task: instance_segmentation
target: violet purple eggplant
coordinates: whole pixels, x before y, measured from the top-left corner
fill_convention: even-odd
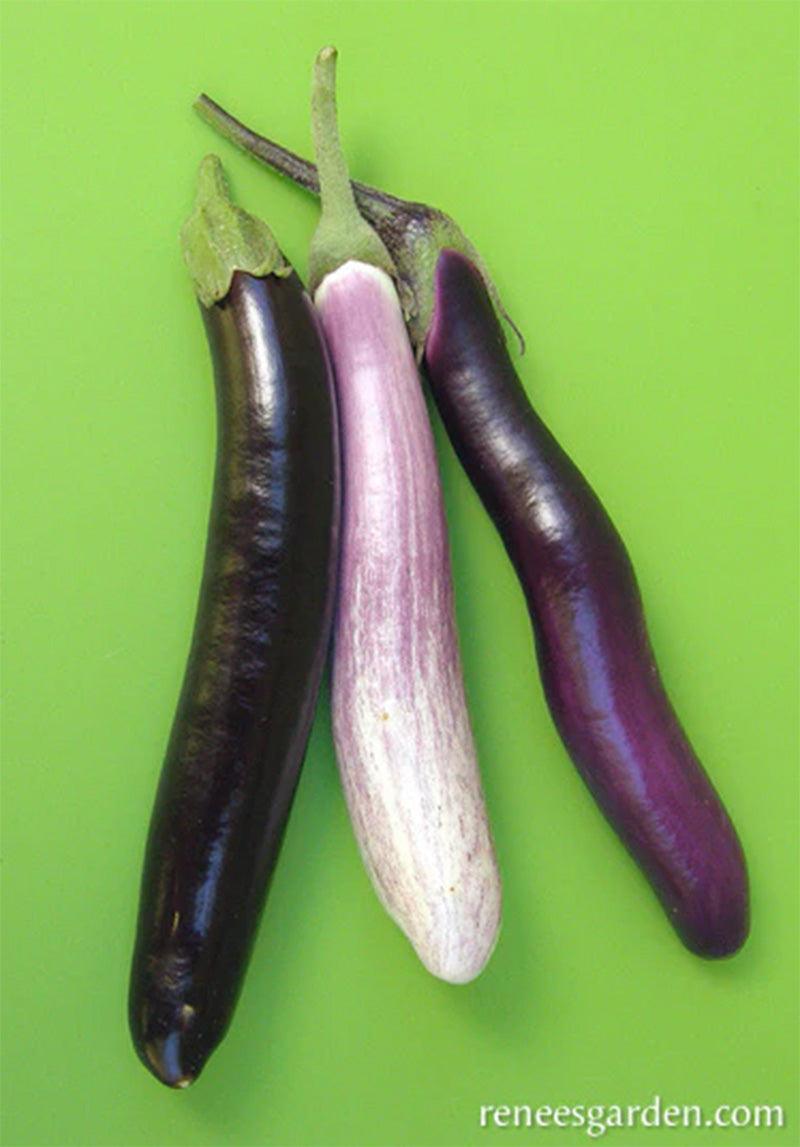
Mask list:
[[[748,876],[743,851],[730,818],[692,748],[663,687],[647,632],[640,593],[627,551],[596,494],[533,409],[511,361],[497,313],[508,318],[481,257],[451,218],[432,207],[402,200],[364,184],[352,184],[358,208],[383,239],[401,278],[407,323],[446,428],[461,461],[500,533],[520,580],[530,612],[546,699],[566,748],[605,816],[649,879],[683,943],[699,955],[718,958],[737,952],[749,930]],[[313,165],[241,124],[205,95],[195,105],[201,115],[232,142],[313,193],[318,189]]]
[[[335,399],[329,362],[313,304],[264,225],[230,204],[219,161],[209,156],[201,168],[196,212],[183,231],[184,251],[195,281],[215,371],[218,411],[217,461],[203,577],[190,655],[153,809],[143,871],[136,941],[130,980],[129,1018],[134,1047],[145,1065],[163,1084],[182,1089],[194,1080],[226,1032],[237,1001],[306,750],[331,629],[336,570],[339,509],[339,469]]]
[[[731,821],[690,744],[665,691],[648,636],[639,588],[627,550],[597,495],[533,409],[512,364],[500,324],[480,272],[463,254],[444,248],[436,264],[433,320],[425,344],[425,364],[439,411],[459,457],[503,539],[527,599],[546,699],[564,744],[600,808],[649,879],[685,946],[705,957],[727,956],[740,948],[748,932],[748,882],[742,848]]]
[[[334,367],[343,456],[343,513],[339,581],[332,664],[332,711],[336,755],[353,828],[367,870],[383,906],[408,937],[427,970],[454,984],[471,980],[481,971],[495,946],[500,920],[500,884],[468,713],[456,629],[448,539],[434,444],[416,363],[392,276],[395,271],[385,247],[356,211],[338,138],[335,104],[335,51],[325,48],[315,62],[314,133],[322,183],[322,215],[310,252],[311,282]]]

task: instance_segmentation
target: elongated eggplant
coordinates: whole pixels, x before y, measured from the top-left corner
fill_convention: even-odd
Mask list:
[[[649,640],[635,574],[623,542],[595,493],[530,405],[510,359],[500,326],[480,272],[463,254],[444,249],[436,262],[434,318],[425,343],[425,360],[436,401],[458,455],[501,534],[525,592],[534,629],[545,695],[564,744],[602,810],[649,878],[681,938],[690,949],[708,958],[731,954],[743,944],[748,928],[747,876],[741,847],[732,823],[686,737],[663,687]]]
[[[344,525],[333,666],[333,725],[339,767],[353,825],[368,872],[384,906],[408,936],[425,966],[434,974],[453,983],[470,981],[482,970],[494,946],[500,919],[500,884],[489,831],[465,697],[456,632],[447,533],[431,429],[397,295],[389,277],[382,270],[354,260],[326,277],[316,296],[336,370],[344,443]]]
[[[184,250],[195,281],[215,368],[219,424],[216,472],[203,579],[191,651],[155,803],[147,845],[130,991],[130,1026],[136,1050],[147,1067],[166,1085],[183,1088],[193,1081],[227,1029],[238,996],[303,761],[330,635],[337,556],[339,501],[337,429],[331,373],[316,314],[299,280],[283,259],[266,227],[230,204],[219,161],[209,156],[202,165],[196,213],[184,229]]]
[[[326,48],[317,59],[314,93],[315,142],[322,176],[322,216],[311,249],[311,282],[333,361],[341,423],[344,478],[342,548],[332,670],[334,735],[338,762],[352,823],[367,870],[385,908],[408,936],[425,966],[434,974],[456,984],[472,979],[482,970],[494,946],[500,921],[500,885],[466,703],[456,630],[448,542],[434,444],[415,361],[392,277],[394,270],[383,244],[357,213],[337,136],[334,84],[335,52]]]
[[[464,467],[494,521],[517,571],[530,611],[547,702],[566,747],[606,817],[648,877],[681,939],[692,951],[709,958],[733,954],[745,941],[750,924],[746,863],[735,829],[684,733],[661,682],[648,636],[638,586],[627,551],[596,494],[533,410],[511,361],[496,312],[508,318],[481,258],[452,219],[428,205],[406,202],[363,184],[353,184],[358,208],[383,238],[405,287],[407,322],[447,430]],[[201,115],[232,141],[313,193],[319,189],[313,165],[244,126],[204,95],[195,104]]]

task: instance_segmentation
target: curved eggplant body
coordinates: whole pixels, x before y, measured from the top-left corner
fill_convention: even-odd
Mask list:
[[[478,975],[494,948],[500,920],[500,885],[466,704],[456,629],[447,534],[432,434],[417,371],[393,283],[383,270],[352,260],[325,278],[315,296],[334,366],[341,427],[344,482],[342,541],[332,677],[334,737],[347,804],[364,862],[384,907],[408,936],[425,966],[435,975],[458,984]]]
[[[338,451],[332,377],[313,306],[296,276],[257,278],[238,272],[225,299],[209,308],[201,307],[214,360],[218,400],[218,455],[205,565],[192,648],[155,803],[146,853],[130,993],[130,1027],[142,1062],[164,1083],[179,1088],[192,1082],[226,1031],[236,1002],[293,797],[311,725],[330,632],[338,535]]]
[[[685,735],[661,683],[649,641],[636,579],[625,547],[596,495],[530,406],[507,352],[504,337],[480,274],[464,256],[445,249],[437,263],[434,319],[425,346],[425,360],[436,402],[461,461],[498,528],[517,571],[528,602],[547,701],[565,745],[601,809],[650,880],[681,939],[693,951],[708,958],[729,955],[742,946],[748,931],[748,883],[743,853],[734,828]]]

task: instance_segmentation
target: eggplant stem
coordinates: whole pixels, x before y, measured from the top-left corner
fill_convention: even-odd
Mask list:
[[[511,328],[518,339],[520,353],[524,353],[525,343],[522,333],[502,303],[499,292],[480,255],[455,222],[442,212],[425,204],[405,200],[359,181],[351,181],[352,193],[360,214],[377,232],[393,262],[395,281],[418,358],[422,356],[433,313],[433,284],[431,270],[435,265],[440,249],[451,248],[467,256],[478,268],[498,312]],[[213,129],[251,156],[314,195],[319,195],[319,177],[314,164],[272,140],[255,132],[233,116],[206,94],[201,94],[194,103],[195,110]]]
[[[357,210],[339,134],[336,98],[336,49],[327,46],[319,52],[315,62],[312,89],[312,132],[319,179],[322,213],[339,213],[350,222]]]
[[[229,113],[205,93],[201,93],[193,105],[199,116],[225,138],[244,151],[264,162],[314,195],[319,195],[319,181],[316,168],[313,164],[278,144],[254,132]]]
[[[348,261],[355,260],[376,266],[396,279],[397,273],[393,260],[380,237],[359,212],[351,186],[347,164],[341,145],[338,127],[336,97],[336,48],[326,47],[321,50],[315,60],[312,89],[312,131],[320,191],[321,215],[311,243],[309,255],[309,275],[311,288],[315,290],[326,276]]]
[[[263,221],[239,208],[232,201],[221,162],[215,155],[208,155],[202,161],[199,169],[194,210],[180,232],[184,258],[194,282],[196,293],[204,306],[210,307],[228,294],[234,274],[239,270],[260,278],[272,274],[283,278],[292,272],[285,260],[271,231]]]
[[[319,196],[319,180],[316,165],[275,141],[252,130],[205,93],[201,93],[195,101],[193,107],[200,117],[220,135],[252,157],[265,164],[278,173],[315,196]],[[397,197],[357,180],[351,180],[352,189],[359,210],[373,225],[387,214],[379,209],[379,205],[389,209],[408,208],[408,204]]]

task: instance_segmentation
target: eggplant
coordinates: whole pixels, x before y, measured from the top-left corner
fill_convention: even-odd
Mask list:
[[[500,920],[500,883],[486,813],[466,701],[455,621],[448,539],[432,433],[397,294],[385,271],[353,260],[326,277],[315,296],[335,366],[344,454],[344,521],[332,674],[332,715],[337,758],[352,823],[367,870],[384,907],[406,933],[428,971],[450,983],[465,983],[480,973],[495,946]]]
[[[434,318],[425,343],[425,363],[439,411],[461,461],[501,535],[527,599],[546,699],[562,740],[597,803],[651,883],[685,946],[703,957],[727,956],[742,946],[748,932],[748,886],[743,852],[733,825],[690,744],[663,686],[649,639],[638,585],[627,550],[597,495],[532,408],[511,361],[497,316],[480,272],[463,254],[444,248],[436,263]]]
[[[153,809],[143,871],[137,933],[130,980],[129,1017],[134,1046],[143,1062],[160,1081],[174,1088],[190,1085],[224,1035],[234,1011],[294,795],[314,713],[332,622],[339,516],[339,468],[335,400],[329,361],[313,304],[264,225],[231,205],[218,159],[207,157],[201,169],[196,213],[184,229],[184,249],[195,283],[214,365],[218,406],[217,462],[203,577],[191,650]]]
[[[604,814],[647,877],[684,945],[709,959],[734,954],[750,931],[747,864],[735,828],[680,724],[661,681],[647,631],[640,593],[626,548],[596,494],[533,409],[512,364],[497,314],[508,317],[481,257],[454,222],[442,212],[357,183],[352,186],[359,209],[383,239],[399,271],[405,291],[407,323],[446,428],[458,456],[496,526],[516,570],[528,604],[546,699],[565,747]],[[244,126],[205,95],[195,105],[200,114],[227,138],[308,190],[318,190],[313,165]]]
[[[468,713],[456,629],[448,538],[433,438],[418,373],[393,278],[394,267],[382,242],[357,213],[338,139],[334,87],[336,51],[325,48],[316,62],[314,93],[315,142],[322,179],[322,214],[310,253],[310,281],[333,363],[340,419],[344,478],[341,556],[332,663],[332,713],[336,754],[352,824],[367,871],[384,907],[409,938],[423,964],[434,976],[459,984],[478,976],[495,946],[500,920],[500,883]]]

